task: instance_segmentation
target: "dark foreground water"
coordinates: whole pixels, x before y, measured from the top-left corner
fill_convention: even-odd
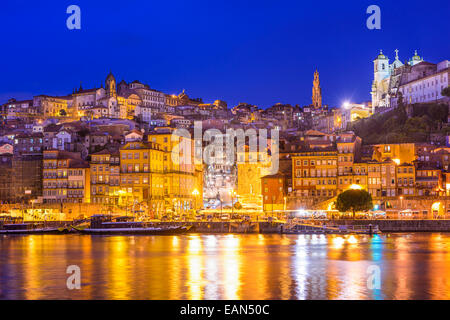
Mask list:
[[[197,235],[169,236],[88,236],[84,235],[0,236],[0,299],[7,299],[450,299],[450,234],[428,233],[372,236],[294,235]],[[68,290],[66,283],[69,276],[66,272],[69,265],[78,265],[81,271],[81,290]],[[380,275],[377,289],[377,269]]]

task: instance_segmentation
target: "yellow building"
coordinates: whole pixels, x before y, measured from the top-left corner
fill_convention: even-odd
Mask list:
[[[151,217],[159,215],[164,213],[164,153],[159,144],[153,143],[138,142],[130,142],[124,145],[120,150],[120,180],[119,203],[128,207],[132,205],[136,211],[137,204],[142,210],[144,207]]]
[[[412,163],[416,158],[416,147],[414,143],[404,143],[400,144],[384,144],[374,145],[373,160],[379,161],[383,161],[389,158],[393,160],[398,164],[405,163]]]
[[[118,205],[120,186],[120,154],[118,148],[117,149],[111,150],[105,149],[91,155],[90,167],[91,177],[91,202],[103,204]]]
[[[40,104],[44,117],[65,117],[70,115],[68,110],[69,106],[69,102],[71,102],[71,97],[57,97],[42,95],[36,97],[37,102]]]
[[[368,163],[361,162],[363,163],[354,163],[353,166],[353,175],[352,180],[353,184],[360,185],[363,189],[368,190]]]
[[[416,194],[415,189],[415,174],[416,176],[415,168],[413,164],[403,163],[397,167],[397,181],[398,195],[402,196],[412,196]]]
[[[156,143],[160,145],[163,152],[163,156],[164,188],[163,193],[167,212],[179,213],[188,212],[192,210],[194,206],[201,208],[203,204],[203,170],[202,165],[196,165],[194,159],[194,144],[193,139],[181,136],[173,132],[168,131],[164,132],[150,133],[147,140],[152,143]]]
[[[353,168],[354,162],[358,159],[354,159],[359,155],[361,144],[361,138],[355,136],[353,132],[344,133],[339,136],[337,140],[338,160],[338,188],[341,192],[349,188],[354,183],[353,174]]]
[[[246,146],[246,151],[237,152],[237,170],[238,174],[237,181],[237,192],[238,200],[244,207],[247,206],[261,208],[263,204],[262,199],[262,189],[261,178],[271,174],[271,160],[267,152],[250,152]]]
[[[337,184],[338,158],[336,149],[332,147],[310,150],[292,156],[293,189],[298,196],[311,199],[314,198],[320,199],[333,197],[337,195]]]
[[[89,164],[81,159],[80,154],[57,150],[45,150],[43,153],[43,203],[90,203],[90,175]]]

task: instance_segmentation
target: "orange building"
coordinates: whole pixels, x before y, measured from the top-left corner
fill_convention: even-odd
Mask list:
[[[262,182],[263,210],[266,212],[272,212],[276,210],[285,210],[286,208],[287,185],[286,184],[287,180],[285,175],[281,173],[278,173],[273,175],[268,175],[261,178]]]

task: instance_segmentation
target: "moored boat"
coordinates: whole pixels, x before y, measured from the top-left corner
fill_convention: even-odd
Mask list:
[[[91,217],[91,224],[88,228],[74,226],[73,228],[79,232],[84,234],[99,235],[166,235],[186,233],[191,229],[191,226],[156,226],[151,223],[140,221],[136,221],[131,217],[118,217],[113,219],[109,216],[105,215],[95,215]]]
[[[0,235],[27,234],[57,234],[62,232],[56,228],[51,228],[45,227],[40,223],[16,223],[12,224],[0,224]]]

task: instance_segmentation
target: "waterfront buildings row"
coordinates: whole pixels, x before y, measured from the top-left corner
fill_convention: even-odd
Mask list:
[[[262,183],[262,189],[261,194],[265,210],[308,209],[318,208],[327,209],[333,208],[333,203],[341,192],[355,187],[367,190],[371,195],[377,208],[382,209],[392,208],[394,202],[402,201],[406,204],[407,200],[420,201],[424,199],[432,199],[447,198],[450,194],[450,178],[449,174],[450,156],[450,148],[426,144],[409,143],[401,144],[384,144],[368,146],[362,146],[362,140],[351,132],[347,132],[336,135],[322,134],[310,131],[305,137],[303,141],[292,149],[287,148],[281,152],[280,159],[291,159],[291,167],[287,166],[276,174],[261,177]]]
[[[171,211],[180,212],[209,205],[229,206],[238,202],[243,206],[268,210],[320,206],[355,184],[367,189],[381,206],[388,207],[391,199],[401,197],[422,197],[447,195],[448,149],[434,145],[424,146],[417,144],[363,146],[361,139],[346,130],[350,123],[401,103],[408,104],[423,102],[449,102],[441,94],[441,89],[448,84],[448,60],[436,65],[425,62],[416,54],[409,63],[403,64],[397,59],[390,65],[386,56],[380,53],[375,63],[376,82],[372,102],[358,104],[346,101],[341,108],[332,109],[322,103],[322,90],[317,69],[314,75],[311,104],[303,107],[279,103],[265,110],[247,103],[241,103],[229,110],[225,101],[217,100],[212,103],[204,103],[202,99],[192,99],[184,91],[177,95],[166,94],[136,80],[129,83],[123,80],[117,84],[114,75],[110,72],[99,88],[85,89],[81,86],[65,96],[40,95],[24,101],[11,100],[0,106],[0,141],[1,173],[0,202],[88,203],[129,206],[154,214]],[[197,164],[189,159],[194,153],[192,140],[172,134],[174,129],[186,129],[192,133],[194,124],[201,125],[202,130],[215,129],[224,132],[228,129],[280,129],[279,172],[267,174],[273,160],[270,148],[254,153],[238,154],[244,161],[223,162],[217,161],[212,164]],[[173,151],[180,146],[192,152]],[[259,160],[251,163],[251,158]]]

